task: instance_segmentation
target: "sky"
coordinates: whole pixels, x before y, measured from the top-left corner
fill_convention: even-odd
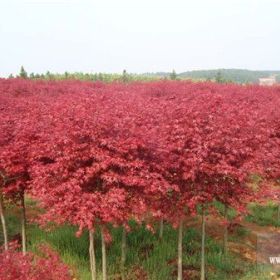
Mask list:
[[[43,73],[47,71],[62,73],[66,71],[71,72],[79,71],[86,72],[120,72],[124,69],[132,73],[167,71],[174,69],[178,72],[190,70],[225,68],[237,68],[257,70],[280,70],[280,0],[138,0],[0,0],[0,76],[6,76],[12,73],[18,73],[22,64],[28,72]]]

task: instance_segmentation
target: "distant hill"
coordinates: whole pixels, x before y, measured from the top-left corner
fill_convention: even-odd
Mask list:
[[[214,69],[212,70],[196,70],[179,73],[177,73],[177,77],[184,79],[196,79],[211,80],[216,78],[218,73],[220,72],[221,77],[225,80],[234,82],[239,83],[258,83],[259,78],[263,78],[268,77],[272,75],[276,75],[277,80],[280,81],[280,71],[272,71],[268,70],[262,71],[258,71],[238,69]],[[167,77],[171,74],[167,72],[158,72],[156,73],[145,73],[144,75],[160,77]]]
[[[216,70],[205,70],[191,71],[180,73],[178,76],[182,78],[203,79],[215,79],[215,76],[216,78],[218,72],[220,72],[222,77],[226,80],[229,80],[234,82],[243,83],[257,83],[259,79],[259,78],[263,78],[268,77],[272,75],[277,75],[278,79],[280,78],[280,71],[256,71],[237,69],[218,69]]]

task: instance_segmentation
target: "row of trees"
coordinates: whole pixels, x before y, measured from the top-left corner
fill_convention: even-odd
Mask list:
[[[125,70],[123,70],[122,74],[114,73],[93,73],[73,72],[75,73],[66,72],[61,74],[59,73],[51,73],[49,70],[45,73],[28,73],[23,66],[21,66],[19,74],[15,77],[19,78],[37,80],[41,79],[46,80],[70,80],[93,81],[99,81],[108,83],[117,81],[122,82],[145,81],[151,81],[156,79],[155,77],[151,77],[144,74],[137,74],[129,73]],[[9,78],[14,78],[14,75],[10,74]],[[173,74],[170,75],[172,80]]]
[[[16,77],[35,79],[57,80],[74,79],[88,81],[101,81],[105,82],[122,81],[150,81],[162,79],[179,80],[186,80],[188,79],[196,81],[214,81],[220,83],[228,83],[251,84],[259,84],[259,78],[264,78],[275,74],[277,82],[280,82],[280,76],[279,71],[255,71],[236,69],[228,69],[206,70],[197,70],[185,72],[177,74],[174,69],[170,72],[145,73],[141,74],[128,74],[125,69],[122,74],[94,73],[88,73],[78,72],[72,73],[66,72],[62,74],[48,72],[41,74],[31,72],[29,75],[22,65],[19,73]],[[12,74],[8,77],[15,78]],[[126,79],[122,79],[125,75]]]
[[[122,74],[114,73],[115,74],[109,73],[88,73],[78,72],[72,73],[66,72],[62,74],[56,73],[51,73],[49,70],[45,73],[40,74],[31,72],[29,75],[23,66],[21,66],[19,74],[15,77],[26,79],[31,79],[36,80],[40,79],[49,80],[74,80],[91,81],[114,82],[118,81],[122,82],[145,81],[150,81],[157,80],[161,78],[173,80],[177,80],[178,76],[175,70],[172,70],[172,72],[164,77],[159,76],[155,76],[147,74],[138,74],[128,73],[124,68]],[[15,78],[11,73],[9,78]]]
[[[121,265],[124,279],[126,236],[131,218],[140,223],[146,223],[148,228],[153,228],[155,224],[163,225],[163,220],[178,229],[178,280],[182,280],[182,241],[184,220],[191,214],[200,214],[202,222],[201,280],[205,280],[205,221],[207,213],[215,214],[214,202],[219,201],[225,206],[225,220],[231,207],[241,215],[246,211],[247,202],[262,198],[265,192],[267,198],[279,198],[279,189],[273,188],[267,183],[279,178],[280,116],[280,88],[263,88],[256,86],[241,87],[234,85],[220,85],[212,83],[199,83],[168,81],[124,84],[120,83],[106,84],[74,81],[50,82],[15,79],[0,81],[0,125],[1,129],[0,144],[1,198],[19,201],[22,209],[22,235],[25,236],[25,209],[24,198],[27,193],[37,199],[45,210],[40,219],[41,224],[68,222],[78,227],[77,236],[87,229],[89,233],[89,246],[90,266],[93,280],[97,278],[94,245],[94,239],[97,227],[101,229],[102,241],[102,263],[103,279],[107,280],[106,263],[106,243],[111,240],[110,231],[111,225],[123,228]],[[252,174],[258,174],[264,180],[259,188],[254,190],[250,183]],[[5,233],[4,200],[0,199],[2,226]],[[227,250],[227,226],[225,226],[225,254]],[[23,243],[23,253],[27,249]],[[6,249],[8,244],[6,235]]]

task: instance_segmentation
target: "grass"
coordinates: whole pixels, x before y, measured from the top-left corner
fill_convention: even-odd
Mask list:
[[[265,205],[259,205],[255,203],[252,203],[249,207],[250,214],[246,217],[246,220],[250,222],[255,223],[261,226],[271,226],[280,227],[280,223],[277,219],[278,207],[278,205],[271,203],[269,203]]]
[[[215,200],[214,205],[218,212],[223,218],[224,216],[225,208],[224,204],[218,201],[216,201]],[[229,220],[233,220],[236,216],[237,215],[236,211],[232,208],[228,208],[228,212],[227,215]]]
[[[127,264],[126,262],[128,280],[145,279],[144,275],[146,272],[148,280],[169,280],[176,279],[177,269],[176,265],[177,249],[177,232],[169,225],[164,225],[164,233],[163,240],[158,240],[158,233],[154,234],[147,230],[144,225],[140,226],[133,222],[131,222],[132,231],[127,236]],[[48,232],[41,229],[36,224],[29,224],[27,233],[28,237],[28,249],[36,252],[36,248],[38,244],[44,242],[49,244],[58,251],[64,262],[70,265],[79,279],[84,280],[90,280],[90,275],[88,257],[88,237],[86,232],[79,238],[75,237],[76,228],[66,225],[59,227],[52,231]],[[237,256],[230,253],[226,259],[223,254],[222,245],[208,236],[206,240],[207,276],[207,280],[244,280],[251,279],[262,280],[271,279],[268,272],[257,270],[256,265],[243,261]],[[184,273],[193,273],[190,279],[198,279],[200,264],[200,244],[201,236],[198,230],[191,228],[185,228],[183,240],[183,257]],[[119,279],[120,271],[120,260],[121,250],[120,246],[121,234],[122,229],[113,227],[112,232],[113,242],[107,246],[108,270],[109,279]],[[7,221],[9,236],[14,236],[19,233],[20,229],[17,210],[12,209],[8,209]],[[256,204],[253,208],[251,221],[260,221],[260,215],[264,215],[270,223],[272,221],[268,219],[269,213],[274,214],[275,208],[269,206],[263,212]],[[96,255],[99,279],[101,279],[101,243],[99,231],[96,235]],[[2,236],[0,233],[0,243]]]

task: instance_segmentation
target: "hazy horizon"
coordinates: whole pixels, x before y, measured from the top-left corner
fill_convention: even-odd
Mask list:
[[[105,0],[101,1],[79,0],[0,0],[0,33],[1,37],[0,52],[0,77],[18,73],[22,64],[28,72],[43,73],[47,71],[58,73],[69,72],[94,72],[121,73],[124,68],[130,73],[169,72],[175,69],[177,73],[193,70],[230,69],[267,70],[275,71],[280,70],[280,58],[279,54],[280,44],[280,25],[279,21],[280,7],[280,0],[184,0],[149,0],[136,1],[130,0]]]

